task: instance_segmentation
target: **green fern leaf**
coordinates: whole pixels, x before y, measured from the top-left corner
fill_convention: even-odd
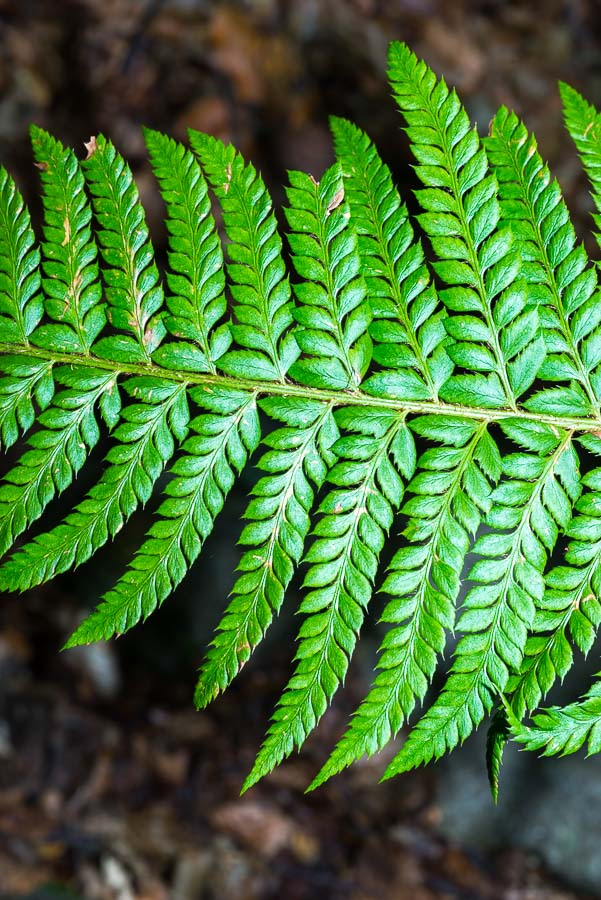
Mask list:
[[[546,353],[539,329],[537,309],[529,302],[527,287],[520,277],[521,258],[511,229],[498,227],[500,217],[496,178],[489,173],[486,153],[454,91],[449,91],[443,80],[437,81],[435,74],[404,45],[392,43],[389,55],[389,72],[395,98],[406,121],[412,148],[419,164],[415,169],[426,189],[417,192],[417,200],[425,211],[418,218],[440,262],[433,264],[438,277],[449,286],[439,294],[451,315],[445,323],[448,333],[457,341],[446,349],[454,363],[468,372],[451,376],[439,393],[448,402],[471,406],[516,408],[516,401],[531,385]]]
[[[372,344],[367,329],[372,317],[361,272],[356,235],[348,225],[349,209],[345,199],[340,167],[336,164],[326,171],[318,184],[312,176],[299,172],[289,172],[291,186],[287,191],[289,203],[286,213],[291,232],[288,236],[296,271],[303,281],[294,287],[299,304],[293,313],[300,327],[293,332],[304,356],[291,367],[290,374],[292,378],[311,387],[335,389],[357,388],[371,361]]]
[[[344,679],[370,597],[376,573],[378,557],[403,494],[403,477],[410,478],[415,464],[413,441],[402,416],[377,411],[359,417],[356,409],[350,407],[337,413],[338,426],[352,433],[343,437],[333,446],[339,460],[327,478],[338,488],[327,495],[320,507],[322,516],[315,529],[317,538],[304,558],[311,565],[303,583],[309,590],[299,608],[306,618],[300,630],[295,670],[275,711],[270,729],[253,768],[243,787],[243,792],[266,774],[296,747],[300,747],[324,713],[334,693]]]
[[[261,178],[251,164],[247,164],[235,149],[207,135],[191,130],[189,134],[191,146],[199,158],[206,176],[220,203],[225,227],[230,242],[228,246],[230,289],[235,302],[235,323],[231,326],[234,339],[241,349],[231,350],[220,359],[218,367],[229,375],[269,380],[283,380],[299,351],[294,337],[289,330],[292,320],[291,290],[282,256],[282,244],[269,195]]]
[[[573,139],[590,182],[592,190],[592,199],[599,214],[601,212],[601,116],[594,106],[586,101],[575,89],[564,83],[559,82],[559,90],[563,104],[565,123],[568,131]],[[601,229],[601,217],[598,213],[593,218],[597,227]],[[598,231],[595,235],[597,241],[601,246],[601,236]]]
[[[89,643],[123,633],[150,615],[184,578],[190,564],[197,558],[204,540],[212,529],[214,518],[221,511],[225,499],[235,480],[234,473],[242,470],[258,442],[260,433],[256,409],[256,395],[223,390],[218,398],[213,398],[199,388],[191,392],[193,400],[215,414],[198,417],[189,424],[193,435],[183,445],[183,455],[178,458],[171,471],[175,477],[166,488],[167,499],[161,504],[147,539],[134,558],[127,572],[104,598],[98,608],[82,622],[67,643],[66,647]],[[173,453],[171,434],[165,431],[162,436],[158,433],[156,447],[164,461]],[[179,425],[183,432],[185,425],[180,421]]]
[[[545,576],[545,592],[534,619],[532,633],[527,642],[521,669],[510,678],[507,688],[513,711],[521,719],[527,711],[535,709],[559,676],[562,680],[572,666],[573,656],[570,640],[586,655],[591,649],[601,622],[601,481],[601,470],[596,469],[583,476],[582,483],[588,489],[575,503],[576,514],[566,530],[566,535],[572,539],[564,558],[570,566],[556,566]],[[601,443],[598,438],[592,438],[598,454],[601,450]]]
[[[30,336],[40,321],[43,314],[43,305],[40,293],[41,279],[39,270],[40,254],[36,247],[30,216],[21,196],[14,183],[4,168],[0,167],[0,324],[3,343],[28,344]]]
[[[45,310],[54,323],[39,325],[31,339],[39,346],[50,349],[87,354],[106,322],[97,262],[97,246],[91,232],[92,213],[84,188],[84,178],[73,151],[66,148],[40,128],[32,127],[31,132],[33,150],[41,175],[43,187],[42,197],[45,221],[43,255]]]
[[[0,379],[0,444],[5,448],[12,446],[19,437],[31,428],[35,420],[34,398],[40,410],[45,410],[54,395],[53,360],[28,359],[22,356],[5,355],[0,358],[0,371],[3,375]]]
[[[389,169],[383,163],[366,135],[346,120],[331,118],[331,126],[334,136],[337,156],[342,168],[345,190],[354,227],[358,235],[358,245],[374,319],[369,331],[375,342],[374,359],[384,368],[367,379],[362,387],[376,396],[394,396],[418,400],[436,398],[439,389],[451,373],[453,366],[443,347],[448,341],[435,289],[431,281],[420,244],[416,242],[407,212],[393,183]]]
[[[498,708],[492,718],[487,735],[486,754],[487,771],[491,793],[494,802],[498,803],[499,789],[499,780],[504,748],[510,734],[510,728],[504,708]]]
[[[147,363],[166,332],[159,310],[164,300],[143,211],[130,169],[111,143],[102,136],[93,139],[89,157],[84,164],[86,179],[93,197],[94,211],[100,227],[98,237],[106,267],[103,273],[108,304],[107,315],[111,325],[124,333],[117,336],[103,337],[95,344],[94,351],[100,357],[116,361]]]
[[[49,532],[38,536],[9,559],[0,570],[0,585],[11,590],[24,590],[84,562],[121,529],[124,523],[140,504],[148,501],[155,483],[174,450],[173,431],[181,440],[185,435],[185,429],[189,418],[185,383],[135,377],[125,382],[124,389],[130,396],[145,401],[128,405],[122,414],[122,421],[114,431],[115,445],[110,449],[106,459],[108,466],[87,496],[64,521]],[[119,415],[119,398],[112,384],[108,384],[105,395],[104,415],[110,427],[114,425]]]
[[[170,369],[201,372],[216,372],[215,362],[227,351],[232,341],[228,324],[217,325],[225,313],[223,254],[210,208],[210,199],[200,167],[190,151],[160,133],[146,129],[145,136],[154,170],[167,206],[167,225],[170,249],[167,282],[172,293],[166,299],[169,312],[165,324],[170,334],[182,340],[165,343],[154,352],[153,361]]]
[[[0,166],[0,334],[3,343],[28,346],[30,337],[38,325],[43,315],[43,304],[40,292],[41,278],[39,270],[40,254],[36,246],[30,218],[21,195],[5,169]],[[31,399],[35,397],[41,409],[45,408],[53,397],[54,383],[52,375],[53,361],[21,358],[17,356],[4,356],[1,363],[4,376],[0,383],[0,434],[4,448],[11,446],[19,436],[30,429],[35,419],[35,410]]]
[[[218,632],[201,670],[194,701],[199,708],[206,706],[219,692],[224,690],[247,660],[280,609],[295,568],[300,561],[315,495],[311,483],[319,490],[334,459],[331,448],[339,434],[332,412],[333,404],[287,399],[264,399],[260,405],[271,417],[286,423],[288,427],[278,429],[264,440],[270,449],[257,463],[266,474],[253,489],[254,496],[244,516],[249,520],[239,542],[247,548],[238,567],[242,572],[232,590],[233,597],[220,623]]]
[[[566,414],[585,415],[598,412],[601,383],[601,305],[598,298],[596,272],[588,265],[584,248],[576,245],[576,236],[557,182],[553,181],[536,148],[536,142],[516,116],[501,107],[492,122],[490,136],[486,141],[486,147],[499,179],[502,217],[519,237],[524,261],[522,272],[528,278],[530,295],[539,306],[539,314],[548,354],[538,373],[539,378],[556,383],[563,381],[570,382],[571,393],[563,398],[560,406]],[[526,402],[529,409],[543,411],[549,407],[549,399],[543,391]],[[554,392],[551,403],[558,410],[558,398]]]
[[[465,635],[458,644],[451,672],[443,691],[433,705],[417,724],[400,752],[386,769],[385,778],[422,764],[450,750],[465,739],[491,709],[496,694],[505,691],[510,670],[519,671],[529,630],[533,623],[536,605],[544,596],[543,573],[548,555],[555,546],[559,527],[566,530],[571,518],[571,510],[580,493],[578,458],[572,446],[571,435],[546,426],[530,424],[526,429],[520,421],[505,420],[501,425],[505,435],[530,452],[506,456],[502,464],[505,477],[492,494],[492,507],[486,521],[493,531],[478,538],[473,548],[482,558],[473,565],[468,576],[475,584],[466,595],[458,627]]]
[[[598,679],[581,700],[564,707],[552,707],[534,716],[533,727],[514,724],[512,730],[513,738],[530,750],[542,750],[542,755],[547,756],[559,754],[563,756],[576,752],[586,743],[588,755],[601,752],[601,683]]]
[[[23,531],[40,516],[53,497],[67,488],[86,460],[87,452],[97,444],[100,434],[95,415],[95,408],[104,394],[114,389],[115,373],[87,368],[78,369],[65,367],[55,373],[55,380],[69,386],[68,390],[58,392],[51,406],[38,417],[42,428],[29,439],[29,450],[24,453],[17,464],[4,478],[0,488],[0,553],[4,554]]]
[[[370,691],[355,713],[348,730],[310,788],[314,788],[364,755],[372,755],[382,749],[398,731],[419,700],[423,699],[445,645],[446,633],[454,628],[456,599],[459,591],[464,560],[483,514],[490,506],[491,479],[495,483],[500,477],[501,458],[484,422],[479,424],[459,419],[431,416],[414,419],[410,426],[417,434],[443,444],[444,450],[430,449],[420,457],[417,474],[408,485],[408,493],[413,494],[402,509],[410,518],[403,533],[409,544],[396,552],[382,589],[393,597],[384,610],[382,621],[392,625],[380,648],[379,673]]]

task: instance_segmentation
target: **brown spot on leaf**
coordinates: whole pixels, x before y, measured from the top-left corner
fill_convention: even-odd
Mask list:
[[[64,248],[70,241],[71,234],[70,221],[67,215],[64,220],[63,225],[65,236],[61,244]]]
[[[34,166],[38,169],[43,172],[46,172],[48,169],[48,163],[46,162],[34,162]]]
[[[253,649],[250,644],[246,641],[237,644],[236,651],[238,657],[239,665],[240,670],[245,666],[249,659],[251,655]]]
[[[88,142],[84,142],[84,146],[87,150],[85,160],[89,160],[94,154],[98,150],[96,138],[93,134]]]
[[[224,194],[228,192],[231,181],[232,175],[232,168],[231,163],[228,163],[226,170],[226,180],[223,185]]]
[[[341,186],[336,192],[334,196],[328,205],[326,212],[326,217],[330,215],[333,210],[340,206],[344,199],[344,188]]]

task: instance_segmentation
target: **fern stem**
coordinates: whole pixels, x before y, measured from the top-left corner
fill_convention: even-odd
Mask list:
[[[522,409],[499,409],[495,410],[430,401],[403,401],[372,397],[359,391],[344,391],[313,388],[289,382],[267,382],[250,378],[236,378],[228,376],[189,372],[177,372],[154,365],[116,363],[105,359],[71,353],[59,353],[31,346],[27,347],[0,342],[0,354],[24,355],[29,358],[40,358],[54,363],[103,369],[123,375],[144,375],[196,385],[211,393],[224,386],[243,391],[256,391],[258,396],[287,396],[328,402],[337,407],[349,405],[380,409],[388,409],[410,413],[446,415],[494,424],[504,419],[515,419],[540,423],[574,432],[601,433],[601,417],[564,417],[532,412]]]

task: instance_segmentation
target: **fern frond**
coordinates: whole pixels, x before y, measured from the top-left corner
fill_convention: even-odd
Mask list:
[[[338,488],[327,495],[320,507],[322,517],[315,528],[316,540],[304,558],[310,566],[302,586],[310,589],[300,605],[300,612],[307,615],[298,635],[297,665],[274,713],[269,731],[251,772],[243,785],[243,792],[265,775],[302,743],[317,724],[345,676],[372,591],[379,555],[403,495],[403,479],[411,476],[415,463],[413,440],[402,416],[375,411],[371,415],[358,417],[356,409],[350,407],[337,413],[337,423],[347,434],[333,446],[339,459],[327,479]]]
[[[542,392],[526,402],[533,411],[562,410],[567,414],[585,415],[598,413],[601,390],[601,313],[595,271],[589,266],[585,249],[576,243],[576,236],[557,181],[552,179],[536,148],[536,142],[516,116],[502,107],[492,121],[486,147],[499,181],[502,218],[519,238],[524,265],[522,271],[529,283],[529,295],[538,303],[540,320],[548,355],[538,370],[537,377],[550,382],[569,382],[569,390]]]
[[[106,459],[107,467],[87,496],[64,521],[49,532],[40,535],[22,548],[0,568],[0,586],[12,590],[23,590],[46,581],[54,576],[86,561],[111,538],[115,536],[139,505],[149,500],[155,483],[174,450],[173,432],[182,438],[189,418],[185,383],[133,377],[123,384],[128,396],[144,401],[128,405],[121,413],[122,421],[114,431],[115,445],[110,449]],[[110,427],[114,426],[120,415],[120,398],[113,386],[108,386],[105,395],[104,416]]]
[[[504,749],[510,734],[510,727],[505,710],[501,706],[494,714],[487,734],[486,751],[486,761],[489,784],[493,801],[497,804],[499,793],[499,781]]]
[[[53,360],[28,359],[18,355],[7,355],[0,357],[0,371],[3,375],[0,379],[0,444],[5,448],[12,446],[19,437],[31,428],[35,420],[34,398],[40,410],[44,410],[53,398],[55,388],[53,374]]]
[[[566,529],[570,521],[572,506],[580,494],[578,458],[572,446],[572,434],[530,423],[527,428],[520,422],[508,420],[500,425],[506,436],[530,452],[508,455],[501,465],[505,477],[491,495],[492,507],[486,521],[493,530],[478,538],[473,548],[482,558],[473,565],[468,576],[475,584],[465,598],[458,628],[466,634],[459,642],[449,677],[440,696],[417,724],[400,752],[386,770],[385,778],[427,762],[453,748],[465,739],[491,709],[496,695],[505,690],[510,670],[519,671],[529,630],[533,623],[536,605],[544,596],[543,574],[548,554],[554,548],[559,528]]]
[[[541,750],[544,757],[559,754],[563,756],[576,752],[586,744],[588,755],[601,752],[601,681],[597,680],[581,700],[564,707],[552,707],[534,716],[532,727],[513,724],[512,737],[530,750]]]
[[[407,490],[412,495],[401,511],[410,517],[403,534],[409,543],[395,554],[382,589],[393,597],[384,610],[381,620],[392,625],[381,646],[377,667],[381,670],[367,696],[354,714],[349,728],[312,784],[314,788],[364,755],[373,755],[395,736],[417,702],[423,699],[445,645],[447,632],[454,628],[456,603],[465,557],[484,511],[488,511],[491,484],[499,480],[501,463],[498,449],[488,433],[486,424],[431,416],[414,419],[409,425],[417,434],[442,444],[444,448],[427,450],[419,460],[417,475],[409,483]]]
[[[30,336],[43,316],[43,305],[40,293],[41,279],[39,270],[40,254],[36,246],[30,215],[16,186],[4,168],[0,166],[0,324],[3,343],[28,345]]]
[[[29,213],[15,184],[4,168],[0,167],[0,332],[3,343],[28,346],[30,337],[38,325],[43,315],[43,303],[40,291],[41,277],[39,270],[40,254],[36,246]],[[27,360],[18,356],[4,356],[0,364],[4,376],[0,383],[0,435],[3,447],[8,448],[24,433],[31,428],[35,419],[33,396],[42,410],[48,405],[54,393],[53,360]]]
[[[288,236],[294,267],[303,281],[294,287],[299,304],[293,313],[300,327],[293,331],[304,356],[291,366],[290,376],[301,383],[315,388],[346,389],[358,388],[371,360],[372,344],[367,329],[372,317],[362,276],[356,236],[349,224],[349,210],[345,199],[340,167],[336,164],[325,172],[319,184],[312,176],[299,172],[289,172],[291,187],[286,190],[290,206],[285,210],[291,232]]]
[[[98,238],[106,267],[103,271],[108,319],[112,326],[123,334],[100,338],[93,348],[99,357],[115,361],[147,363],[165,334],[165,328],[160,310],[163,300],[163,294],[143,210],[131,171],[112,144],[101,135],[93,139],[89,157],[84,163],[86,180],[92,194],[95,215],[99,225]]]
[[[211,136],[190,130],[190,142],[220,203],[225,228],[230,242],[228,246],[230,289],[234,302],[235,320],[231,327],[234,340],[241,349],[230,350],[219,360],[219,369],[230,375],[269,380],[283,380],[300,351],[289,328],[292,322],[291,290],[282,256],[282,244],[269,195],[262,179],[252,164],[245,164],[243,158],[231,145],[227,146]]]
[[[593,216],[597,228],[601,229],[601,116],[597,109],[583,98],[575,89],[565,83],[559,82],[559,90],[563,104],[564,118],[567,129],[573,139],[592,188],[591,195],[597,211]],[[594,234],[601,247],[601,236],[599,232]]]
[[[154,171],[167,207],[167,228],[169,235],[169,270],[166,277],[171,293],[165,298],[170,313],[164,319],[168,332],[180,341],[163,343],[153,354],[154,362],[171,369],[216,373],[216,362],[227,350],[232,342],[228,324],[217,325],[224,315],[226,307],[224,292],[225,282],[222,250],[211,211],[207,187],[199,165],[189,150],[158,132],[145,129],[145,137]]]
[[[449,286],[439,294],[451,315],[445,323],[448,333],[457,341],[446,349],[455,364],[467,370],[467,374],[452,375],[441,389],[440,396],[448,402],[471,406],[516,408],[516,400],[530,387],[545,356],[545,346],[539,329],[537,309],[529,302],[527,287],[520,277],[521,257],[511,229],[499,227],[500,214],[496,178],[489,173],[486,153],[456,94],[404,45],[392,43],[389,54],[389,73],[395,98],[404,118],[413,152],[418,162],[416,171],[425,188],[415,194],[424,212],[418,218],[440,262],[433,264],[438,277]]]
[[[331,448],[339,434],[332,412],[333,404],[287,399],[266,398],[260,405],[272,418],[284,422],[288,427],[278,429],[264,439],[269,449],[258,462],[258,467],[266,473],[252,490],[254,495],[244,516],[250,521],[242,532],[240,543],[247,548],[237,568],[242,572],[232,590],[233,597],[219,625],[219,629],[202,667],[195,695],[195,702],[198,708],[206,706],[219,692],[224,690],[247,660],[280,609],[295,567],[300,563],[314,499],[314,487],[319,490],[334,459]]]
[[[332,404],[266,402],[266,407],[297,428],[277,431],[268,442],[277,452],[263,457],[262,466],[277,476],[264,478],[255,489],[261,498],[252,502],[245,516],[256,521],[245,528],[240,542],[251,546],[240,563],[244,573],[233,588],[234,597],[219,627],[219,631],[200,676],[196,697],[197,705],[205,705],[218,688],[223,689],[245,661],[271,621],[272,613],[279,611],[284,592],[301,557],[314,495],[304,470],[309,465],[316,488],[320,486],[333,461],[329,448],[337,435],[331,414]],[[326,172],[320,185],[301,173],[291,173],[290,207],[286,212],[292,231],[289,236],[295,269],[308,280],[295,288],[306,307],[296,309],[302,328],[295,331],[297,342],[310,358],[292,364],[290,376],[316,387],[341,387],[359,379],[367,367],[371,343],[365,331],[371,317],[365,301],[365,288],[358,276],[359,268],[355,234],[347,228],[348,211],[341,198],[342,186],[338,168]]]
[[[98,251],[91,229],[92,212],[84,189],[84,178],[74,153],[41,129],[34,126],[31,130],[32,145],[43,185],[42,198],[45,222],[43,252],[45,311],[54,323],[39,325],[32,339],[37,345],[45,348],[87,354],[106,322],[97,262]]]
[[[452,371],[452,364],[443,347],[448,341],[436,292],[425,263],[421,245],[414,237],[413,229],[387,166],[383,163],[369,138],[352,123],[333,117],[330,122],[334,137],[337,156],[342,168],[345,190],[355,231],[374,320],[369,331],[375,342],[374,360],[384,368],[367,379],[363,386],[368,393],[416,400],[433,399]]]
[[[96,445],[100,435],[94,410],[104,394],[114,390],[116,378],[114,373],[100,370],[65,368],[55,372],[54,378],[60,384],[68,385],[68,389],[57,394],[49,408],[42,412],[38,420],[42,428],[31,436],[28,442],[30,449],[21,456],[18,463],[4,478],[0,488],[0,553],[4,554],[24,530],[41,516],[45,508],[54,496],[67,488],[86,460],[88,451]]]
[[[471,561],[457,623],[460,636],[445,684],[384,773],[386,778],[452,751],[491,713],[487,757],[491,789],[496,799],[504,743],[511,737],[545,753],[601,750],[601,680],[575,705],[534,712],[556,680],[568,674],[576,649],[589,653],[601,622],[601,472],[590,460],[601,455],[601,306],[596,272],[576,238],[565,202],[524,125],[504,107],[494,116],[489,137],[480,140],[456,94],[403,44],[390,46],[389,73],[417,163],[419,222],[428,240],[425,253],[387,167],[366,135],[345,119],[331,119],[337,160],[320,178],[291,171],[287,191],[291,277],[271,200],[260,174],[232,147],[193,131],[190,150],[156,131],[144,131],[152,168],[166,208],[168,247],[164,292],[132,172],[111,142],[92,138],[84,162],[40,128],[31,128],[34,153],[41,172],[44,221],[41,257],[24,201],[7,173],[0,167],[0,440],[15,459],[0,485],[0,551],[6,551],[76,477],[105,429],[111,443],[100,476],[59,525],[25,540],[0,566],[0,590],[25,590],[88,561],[162,485],[163,499],[123,575],[67,641],[69,647],[124,633],[156,610],[182,581],[198,557],[229,492],[263,441],[240,540],[243,550],[231,594],[201,668],[194,700],[202,707],[228,687],[279,613],[296,569],[305,566],[300,609],[303,617],[293,668],[244,791],[304,743],[343,684],[375,585],[388,595],[381,618],[386,627],[370,689],[311,788],[388,743],[424,700],[455,621],[466,559]],[[566,120],[592,182],[601,226],[601,118],[577,93],[562,86]],[[404,525],[386,574],[378,579],[380,554],[398,513]],[[225,232],[227,264],[211,209],[218,202]]]
[[[601,622],[601,470],[595,469],[582,477],[581,481],[586,490],[575,504],[576,514],[566,530],[566,535],[572,539],[564,557],[569,566],[555,566],[545,577],[545,593],[538,606],[520,670],[510,678],[506,692],[516,715],[520,718],[537,707],[558,678],[563,679],[573,664],[572,641],[585,656],[591,649]],[[601,450],[601,443],[595,436],[596,451]]]
[[[202,543],[212,529],[214,518],[221,511],[225,499],[235,480],[234,473],[241,471],[258,443],[260,433],[256,407],[256,395],[224,390],[214,399],[199,388],[191,392],[192,399],[215,414],[198,417],[189,424],[193,434],[182,446],[183,453],[170,470],[175,477],[166,488],[167,498],[159,508],[147,539],[135,556],[127,572],[104,598],[98,608],[84,620],[67,642],[66,647],[89,643],[123,633],[150,615],[183,579],[200,552]],[[164,462],[174,453],[171,433],[166,430],[157,434],[156,449]],[[181,439],[187,431],[187,419],[179,415],[175,433]]]

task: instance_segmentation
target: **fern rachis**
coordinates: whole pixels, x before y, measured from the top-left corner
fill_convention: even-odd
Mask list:
[[[200,672],[195,699],[200,708],[228,687],[278,614],[297,566],[305,571],[295,666],[245,789],[305,742],[343,682],[375,588],[388,595],[380,620],[387,625],[372,686],[311,788],[389,742],[424,699],[451,630],[460,634],[447,681],[385,773],[385,778],[453,749],[491,713],[487,759],[495,795],[504,744],[510,738],[547,753],[601,749],[598,680],[581,701],[526,718],[573,663],[572,644],[587,654],[601,621],[601,477],[590,461],[601,453],[601,303],[595,268],[578,242],[562,194],[521,121],[502,107],[481,141],[454,92],[402,44],[391,45],[389,75],[417,164],[419,214],[414,222],[369,137],[344,119],[331,119],[337,162],[320,178],[291,171],[286,212],[290,272],[266,185],[252,164],[211,136],[190,132],[191,150],[154,131],[144,131],[151,162],[166,209],[169,257],[161,275],[131,171],[111,143],[98,135],[83,162],[40,128],[31,128],[34,153],[41,172],[44,225],[40,250],[23,199],[7,172],[0,168],[0,437],[4,448],[28,444],[0,485],[0,546],[5,553],[23,533],[25,542],[0,565],[0,588],[23,591],[89,560],[151,496],[164,471],[169,476],[147,537],[120,579],[66,643],[70,646],[122,634],[164,603],[198,557],[231,488],[260,445],[259,477],[245,513],[241,558],[232,594]],[[105,429],[112,442],[99,480],[59,525],[28,540],[26,531],[83,467]],[[567,122],[601,208],[601,115],[569,87],[561,86]],[[388,533],[398,545],[385,575],[378,562]],[[211,194],[220,205],[227,240],[225,253],[211,210]],[[470,584],[456,611],[463,575]]]

